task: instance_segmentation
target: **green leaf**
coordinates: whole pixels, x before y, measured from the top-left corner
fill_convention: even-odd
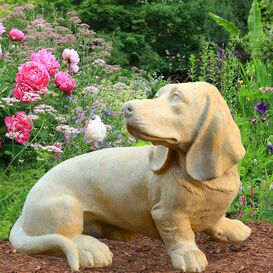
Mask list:
[[[255,0],[254,0],[251,8],[249,13],[248,22],[248,28],[249,32],[248,34],[250,37],[250,39],[254,39],[261,38],[263,35],[263,27],[261,19],[261,10],[260,10],[258,2]]]
[[[208,13],[208,14],[215,22],[221,26],[232,35],[237,36],[238,36],[240,31],[234,23],[225,19],[224,19],[217,15],[211,12]]]
[[[40,158],[44,158],[42,159],[47,160],[53,159],[55,155],[51,153],[44,151],[36,150],[36,152]]]
[[[257,96],[255,95],[260,95],[260,91],[253,91],[252,89],[245,87],[247,88],[241,88],[239,92],[238,91],[238,96],[241,97],[247,97],[249,98]]]

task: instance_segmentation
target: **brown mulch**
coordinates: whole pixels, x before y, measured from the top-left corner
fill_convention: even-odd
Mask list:
[[[262,222],[247,222],[252,230],[252,234],[250,238],[244,242],[237,244],[224,244],[212,242],[208,236],[202,233],[197,234],[197,244],[206,255],[209,264],[204,273],[255,273],[259,272],[266,273],[273,273],[273,225]],[[108,272],[122,273],[128,273],[132,272],[139,273],[155,273],[159,272],[178,273],[172,266],[161,241],[152,239],[139,235],[135,241],[127,242],[122,242],[103,240],[110,248],[114,255],[112,266],[101,268],[84,269],[79,272],[83,273]],[[57,273],[72,273],[67,264],[66,259],[39,255],[31,257],[17,252],[13,250],[9,242],[3,240],[0,244],[0,273]]]

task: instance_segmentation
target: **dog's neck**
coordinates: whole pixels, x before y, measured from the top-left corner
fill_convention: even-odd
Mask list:
[[[172,151],[173,169],[177,176],[182,177],[188,180],[192,180],[192,178],[187,174],[186,167],[186,154],[184,151],[176,149],[177,150],[172,150]]]

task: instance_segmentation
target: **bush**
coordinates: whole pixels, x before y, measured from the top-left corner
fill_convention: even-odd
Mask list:
[[[183,1],[174,0],[170,1],[125,1],[109,0],[105,1],[93,0],[71,1],[69,5],[63,0],[54,2],[55,6],[65,11],[70,10],[72,3],[75,9],[79,11],[81,19],[95,28],[98,32],[113,41],[115,50],[112,55],[110,60],[114,63],[122,65],[131,65],[146,69],[152,72],[160,72],[167,76],[172,75],[181,63],[177,58],[172,58],[171,67],[169,62],[170,58],[166,53],[166,49],[171,56],[185,56],[184,61],[184,65],[188,68],[188,58],[191,53],[199,50],[205,39],[210,39],[214,42],[220,44],[224,42],[228,39],[228,35],[219,27],[215,25],[207,15],[210,10],[221,15],[229,14],[233,20],[234,19],[243,26],[247,25],[244,18],[245,14],[241,15],[237,9],[239,4],[232,4],[230,0],[219,3],[214,1]],[[42,1],[43,5],[47,6],[46,1]],[[249,5],[245,4],[244,9]],[[152,58],[153,62],[149,62]]]

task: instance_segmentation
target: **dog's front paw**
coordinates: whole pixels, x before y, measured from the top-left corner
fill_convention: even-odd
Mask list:
[[[213,239],[220,242],[229,243],[240,242],[245,240],[249,237],[251,233],[251,229],[239,220],[233,220],[224,217],[224,218],[220,219],[215,225],[204,231]]]
[[[205,254],[199,249],[195,246],[194,249],[188,249],[188,250],[185,248],[181,249],[177,249],[171,252],[170,255],[172,262],[173,266],[177,269],[183,272],[203,272],[208,263]]]
[[[79,252],[79,258],[80,266],[83,267],[102,267],[106,266],[111,265],[112,261],[113,254],[112,253],[109,249],[107,245],[101,242],[95,238],[90,236],[84,235],[80,235],[73,239],[73,240],[76,244],[78,248]]]

